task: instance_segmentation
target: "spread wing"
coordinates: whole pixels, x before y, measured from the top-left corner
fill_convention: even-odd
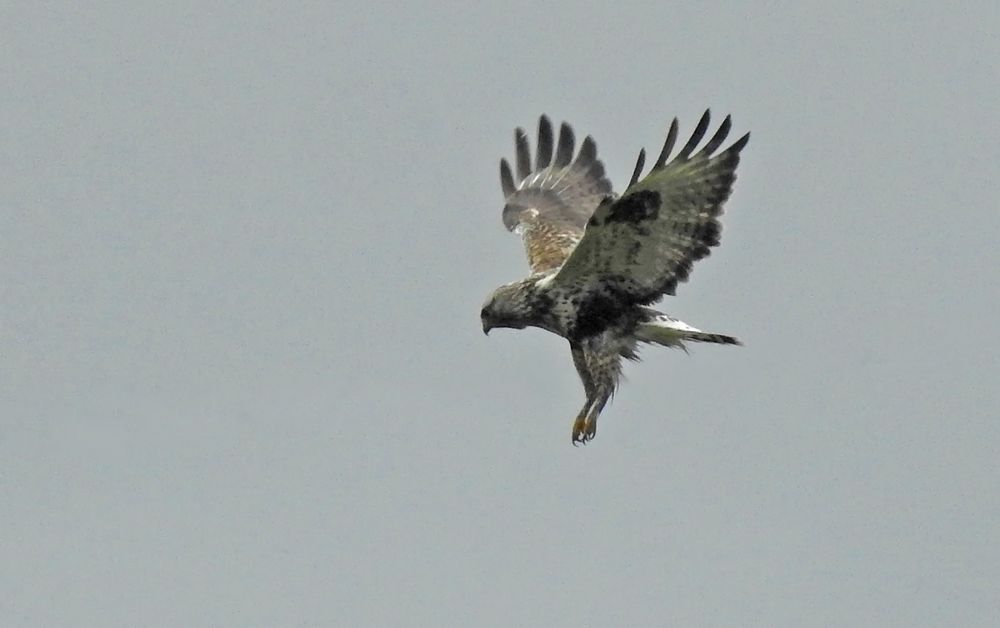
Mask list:
[[[665,294],[673,295],[678,282],[686,281],[694,262],[706,256],[719,241],[721,226],[718,220],[725,202],[731,193],[740,152],[749,139],[749,132],[719,154],[714,154],[726,139],[731,126],[728,116],[701,150],[694,152],[708,128],[710,115],[706,110],[689,140],[672,161],[667,162],[677,137],[677,119],[673,120],[662,152],[648,175],[639,180],[646,154],[641,150],[630,184],[621,198],[604,200],[589,220],[583,237],[555,278],[561,285],[581,287],[588,294],[626,306],[652,303]]]
[[[522,128],[515,130],[516,164],[516,179],[506,158],[500,160],[500,178],[505,201],[502,217],[507,229],[521,234],[532,272],[551,270],[562,265],[582,236],[588,220],[603,199],[612,194],[612,185],[605,176],[603,163],[597,158],[596,144],[590,136],[586,136],[574,160],[575,140],[572,128],[566,123],[561,124],[558,140],[555,144],[551,122],[544,114],[539,121],[536,159],[532,168],[528,139]]]

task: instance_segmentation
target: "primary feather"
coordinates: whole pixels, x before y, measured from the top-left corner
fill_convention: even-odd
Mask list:
[[[526,133],[520,128],[515,131],[517,182],[514,178],[509,162],[502,158],[500,163],[501,183],[505,198],[505,205],[502,213],[503,221],[508,230],[519,232],[522,237],[531,270],[537,272],[553,269],[561,265],[583,234],[587,221],[600,202],[612,192],[611,184],[605,176],[603,164],[597,159],[595,142],[589,136],[585,138],[579,152],[574,160],[575,140],[573,130],[566,122],[561,125],[553,159],[553,132],[550,120],[544,114],[539,121],[536,165],[532,170]]]
[[[590,441],[596,432],[596,419],[618,385],[622,358],[635,359],[639,341],[683,348],[685,341],[739,344],[732,336],[704,332],[647,307],[665,295],[674,295],[678,283],[688,280],[694,263],[718,245],[722,227],[718,219],[731,193],[740,154],[750,137],[747,133],[718,154],[732,127],[728,116],[701,149],[695,152],[709,128],[710,114],[707,110],[676,157],[669,158],[678,137],[678,121],[673,119],[662,150],[649,173],[642,177],[646,151],[641,150],[628,187],[619,198],[613,193],[592,138],[587,135],[574,159],[574,136],[570,125],[562,123],[556,145],[551,122],[544,114],[539,121],[535,162],[533,168],[527,136],[521,128],[515,131],[515,163],[517,179],[505,158],[500,161],[501,186],[506,200],[502,215],[506,228],[521,234],[532,273],[528,278],[499,288],[483,306],[483,328],[537,326],[566,338],[588,399],[574,424],[573,443]]]

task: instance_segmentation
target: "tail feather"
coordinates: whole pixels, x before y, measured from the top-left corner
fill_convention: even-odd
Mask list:
[[[684,342],[688,341],[732,345],[743,345],[738,339],[732,336],[722,334],[705,332],[664,314],[658,314],[651,320],[640,324],[637,330],[637,336],[639,340],[664,346],[684,349]]]
[[[742,346],[742,342],[738,339],[732,336],[721,334],[701,332],[692,332],[683,337],[684,339],[693,341],[710,343],[736,345]]]

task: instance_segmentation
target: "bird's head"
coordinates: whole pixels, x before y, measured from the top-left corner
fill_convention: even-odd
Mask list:
[[[524,329],[530,323],[532,314],[528,289],[523,281],[504,285],[498,288],[488,297],[481,310],[481,320],[484,333],[488,334],[491,329],[499,327],[504,328]]]

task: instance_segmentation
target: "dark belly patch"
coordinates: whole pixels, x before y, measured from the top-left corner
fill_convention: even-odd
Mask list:
[[[584,296],[580,303],[576,318],[569,331],[572,338],[585,338],[602,332],[611,326],[619,322],[623,315],[631,306],[625,304],[624,300],[610,291],[603,290]]]

